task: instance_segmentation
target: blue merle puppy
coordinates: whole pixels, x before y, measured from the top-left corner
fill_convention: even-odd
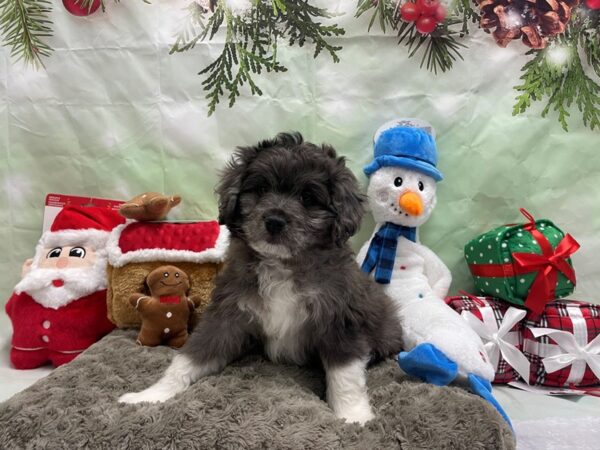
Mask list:
[[[363,201],[356,179],[332,147],[304,142],[301,134],[283,134],[252,147],[239,148],[226,168],[218,187],[220,221],[229,228],[231,236],[225,267],[218,276],[211,303],[196,328],[159,381],[141,392],[124,394],[120,402],[162,402],[183,391],[199,378],[220,372],[227,364],[243,355],[255,343],[261,343],[271,361],[304,364],[315,358],[321,361],[326,373],[327,400],[336,415],[351,422],[364,423],[373,417],[366,388],[366,368],[369,361],[396,353],[401,349],[400,325],[392,303],[379,286],[359,270],[347,241],[358,229],[363,213]]]

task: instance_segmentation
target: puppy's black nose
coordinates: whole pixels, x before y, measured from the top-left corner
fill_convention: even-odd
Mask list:
[[[279,233],[283,230],[287,223],[286,219],[284,217],[276,215],[271,215],[264,218],[265,227],[271,235],[275,235]]]

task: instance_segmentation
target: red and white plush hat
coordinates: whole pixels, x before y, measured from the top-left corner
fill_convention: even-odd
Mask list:
[[[106,208],[94,207],[65,206],[57,215],[49,231],[43,234],[39,242],[39,246],[43,248],[49,248],[59,246],[71,246],[76,245],[92,247],[97,250],[105,247],[111,231],[114,227],[125,222],[125,219],[115,211]]]

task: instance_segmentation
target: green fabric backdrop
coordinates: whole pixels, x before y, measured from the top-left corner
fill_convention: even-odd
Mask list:
[[[311,49],[280,49],[280,56],[291,71],[257,79],[264,91],[264,97],[243,96],[232,110],[223,105],[208,119],[198,71],[219,52],[219,43],[200,44],[193,52],[172,56],[167,54],[182,15],[181,1],[107,3],[107,11],[85,19],[71,17],[57,1],[53,17],[56,33],[52,41],[56,51],[44,71],[37,72],[11,63],[5,48],[0,55],[0,179],[3,190],[0,205],[0,302],[7,298],[19,277],[22,261],[32,255],[41,230],[44,195],[51,192],[125,199],[147,189],[183,194],[184,200],[174,217],[214,219],[217,207],[212,191],[218,172],[236,145],[250,144],[284,130],[300,130],[308,140],[331,143],[346,157],[363,184],[367,182],[360,169],[371,159],[371,135],[380,124],[395,117],[422,117],[437,127],[441,169],[447,177],[439,187],[438,208],[421,232],[421,240],[438,253],[454,273],[453,291],[473,288],[462,255],[462,247],[472,236],[499,224],[520,220],[518,207],[526,207],[537,217],[547,217],[577,238],[583,247],[574,259],[579,283],[574,297],[599,302],[600,266],[595,256],[600,254],[600,134],[584,128],[574,113],[569,134],[562,131],[553,114],[542,120],[539,106],[519,118],[510,116],[525,48],[514,42],[507,50],[498,48],[488,34],[477,32],[469,40],[470,47],[452,72],[435,76],[418,68],[419,59],[408,59],[404,48],[396,46],[396,37],[366,32],[368,18],[353,19],[354,0],[320,1],[341,15],[335,19],[346,28],[341,63],[335,65],[324,55],[314,62]],[[372,231],[373,222],[368,218],[353,245],[359,246]]]

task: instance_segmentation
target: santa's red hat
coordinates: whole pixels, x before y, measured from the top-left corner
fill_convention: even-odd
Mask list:
[[[105,208],[93,207],[65,206],[57,215],[49,231],[43,234],[39,243],[42,247],[46,248],[58,246],[71,246],[75,245],[88,246],[99,249],[104,247],[112,229],[118,225],[124,223],[126,220],[115,211]]]

